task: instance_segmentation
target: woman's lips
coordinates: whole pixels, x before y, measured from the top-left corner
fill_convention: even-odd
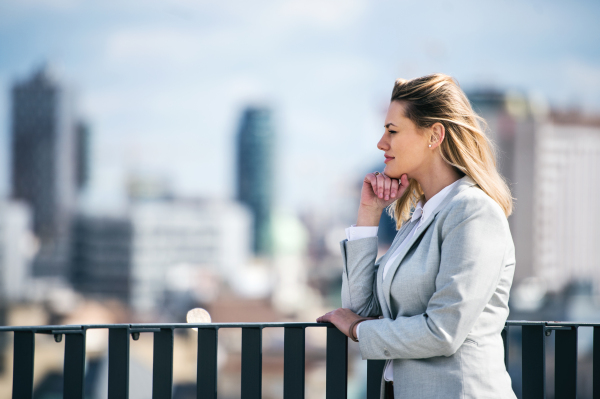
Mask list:
[[[394,157],[385,157],[384,163],[386,163],[394,159]]]

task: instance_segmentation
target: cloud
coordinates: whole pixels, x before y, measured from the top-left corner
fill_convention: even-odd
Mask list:
[[[146,64],[155,62],[184,65],[192,63],[198,59],[198,53],[199,41],[194,35],[187,32],[177,31],[172,29],[140,28],[117,31],[109,36],[106,46],[106,53],[107,61],[111,63],[137,63]]]
[[[279,6],[275,8],[276,19],[283,19],[289,27],[290,22],[293,24],[303,25],[310,24],[319,26],[323,28],[336,29],[347,27],[358,20],[365,11],[367,7],[366,2],[361,0],[304,0],[302,1],[288,1],[279,3]]]

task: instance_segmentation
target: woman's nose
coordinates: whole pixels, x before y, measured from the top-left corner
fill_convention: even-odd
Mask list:
[[[382,137],[379,142],[378,141],[377,147],[379,150],[386,151],[389,147],[387,143],[385,141],[383,137]]]

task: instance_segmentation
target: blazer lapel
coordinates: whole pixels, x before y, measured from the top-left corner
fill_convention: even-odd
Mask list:
[[[381,259],[379,265],[377,276],[377,287],[383,287],[383,271],[386,263],[391,255],[405,238],[414,226],[415,222],[410,221],[406,223],[401,227],[396,236],[392,244],[388,250]],[[388,301],[387,299],[384,299],[385,295],[383,289],[379,289],[377,294],[379,295],[379,302],[383,305],[387,305],[385,310],[382,306],[382,310],[384,312],[384,316],[389,318],[391,314]],[[387,316],[385,313],[387,309]]]
[[[391,300],[390,295],[391,283],[396,272],[401,262],[406,254],[417,240],[427,229],[441,209],[443,209],[447,203],[451,201],[454,196],[463,190],[475,184],[475,181],[466,174],[461,180],[447,195],[444,199],[434,210],[427,220],[420,226],[402,249],[392,265],[390,267],[386,275],[385,279],[381,280],[384,297],[391,315]],[[396,249],[403,240],[401,237],[396,244],[394,250]],[[379,273],[382,276],[383,267],[380,267]],[[410,230],[406,230],[403,235],[406,236]],[[388,253],[392,253],[391,247]],[[414,228],[414,223],[410,223]],[[380,266],[384,266],[383,262]]]

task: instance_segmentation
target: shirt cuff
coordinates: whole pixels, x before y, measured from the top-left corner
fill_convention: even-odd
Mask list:
[[[364,238],[377,236],[378,230],[378,226],[357,226],[353,224],[352,226],[345,229],[345,230],[348,241],[356,240]]]
[[[360,326],[362,323],[363,322],[359,323],[358,323],[356,327],[356,336],[357,340],[360,340],[359,336],[359,332]]]

